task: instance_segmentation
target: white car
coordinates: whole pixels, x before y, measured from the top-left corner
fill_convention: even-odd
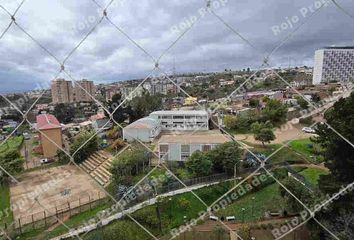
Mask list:
[[[49,161],[46,157],[45,159],[41,159],[40,162],[42,164],[50,163],[49,162]]]
[[[316,131],[312,128],[308,127],[304,127],[303,129],[302,127],[302,131],[306,133],[316,133]]]

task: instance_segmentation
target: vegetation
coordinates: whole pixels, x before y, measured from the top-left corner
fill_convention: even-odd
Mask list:
[[[302,155],[308,160],[314,163],[321,163],[323,160],[323,156],[322,158],[321,153],[323,150],[321,147],[310,139],[300,139],[298,140],[294,140],[290,142],[290,148],[294,151],[301,154]]]
[[[307,101],[301,96],[297,96],[296,98],[297,102],[302,109],[307,109],[309,108],[309,104],[308,101]]]
[[[148,115],[150,113],[157,110],[160,110],[162,105],[162,99],[163,95],[151,95],[146,91],[140,96],[135,97],[126,104],[123,105],[121,104],[123,100],[121,94],[116,94],[111,98],[113,99],[106,104],[110,112],[114,112],[113,114],[113,118],[116,122],[121,123],[127,119],[131,122],[133,122]],[[119,105],[119,109],[117,109],[118,107]]]
[[[280,193],[281,195],[284,199],[288,208],[289,209],[293,212],[297,213],[302,211],[303,209],[304,211],[304,206],[293,196],[296,196],[304,205],[309,207],[313,206],[315,201],[313,193],[305,186],[300,183],[292,177],[289,177],[282,181],[282,183],[285,187],[279,186]],[[293,195],[290,194],[287,190],[289,190]],[[287,189],[286,191],[285,188]]]
[[[2,224],[5,223],[11,223],[13,218],[11,209],[10,208],[10,190],[8,184],[0,184],[0,197],[1,195],[0,202],[0,226],[4,225]]]
[[[12,137],[5,142],[0,148],[0,166],[8,172],[9,174],[14,175],[23,171],[24,167],[24,160],[20,153],[20,148],[23,142],[23,138],[22,136],[20,137]],[[5,183],[9,177],[5,172],[1,171],[0,172],[0,184]]]
[[[200,151],[196,151],[189,157],[186,163],[187,170],[188,170],[191,175],[191,176],[196,177],[205,176],[209,175],[212,171],[212,161],[209,154],[206,154]]]
[[[260,111],[251,110],[246,113],[241,114],[237,116],[227,115],[225,116],[224,121],[225,126],[228,130],[235,131],[240,133],[244,133],[249,132],[251,125],[257,122],[264,124],[268,122],[273,126],[279,126],[286,122],[287,112],[287,106],[278,100],[267,98],[263,100],[266,104],[265,108]],[[252,104],[256,104],[254,99]]]
[[[209,175],[212,172],[220,173],[225,172],[230,174],[233,173],[235,164],[239,162],[241,158],[242,151],[236,143],[232,142],[226,142],[228,143],[221,144],[217,146],[213,149],[206,152],[202,152],[198,151],[192,154],[192,156],[187,160],[186,165],[188,170],[192,177],[196,177]]]
[[[346,141],[354,142],[354,107],[354,93],[352,92],[349,98],[338,100],[330,110],[325,113],[326,122],[342,135],[340,136],[325,124],[318,125],[317,132],[318,136],[313,140],[323,148],[322,154],[325,162],[325,166],[330,170],[330,174],[320,176],[319,183],[320,188],[323,193],[332,195],[340,191],[342,186],[347,186],[354,181],[354,148]],[[352,215],[354,210],[354,192],[347,192],[330,204],[327,211],[322,211],[319,221],[324,222],[326,226],[340,238],[345,240],[354,238],[354,225],[353,221],[347,219],[352,219]],[[323,229],[313,226],[320,234],[324,235],[328,234]]]
[[[145,169],[149,168],[149,154],[143,147],[133,146],[132,148],[118,155],[113,161],[111,171],[114,185],[117,187],[120,185],[125,185],[129,186],[133,184],[133,177],[145,172]]]
[[[70,146],[70,155],[73,156],[74,160],[76,163],[80,163],[87,159],[87,158],[99,149],[99,139],[96,133],[95,132],[83,131],[84,132],[80,132],[77,136],[76,135],[73,142]]]
[[[72,122],[72,121],[75,116],[76,109],[72,104],[68,104],[60,103],[55,106],[54,111],[53,113],[60,123],[62,123],[66,124]]]
[[[264,123],[262,123],[256,122],[251,125],[252,132],[254,133],[254,137],[257,141],[261,141],[263,146],[264,146],[265,141],[267,143],[269,143],[276,138],[275,137],[275,136],[272,129],[273,128],[272,124],[268,121]]]

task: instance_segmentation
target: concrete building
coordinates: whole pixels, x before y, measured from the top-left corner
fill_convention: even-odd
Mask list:
[[[51,86],[52,102],[55,104],[64,103],[68,103],[73,102],[73,90],[72,83],[71,81],[67,81],[63,79],[57,79],[52,81]]]
[[[205,111],[157,111],[151,113],[149,117],[160,121],[161,128],[162,130],[181,131],[206,130],[209,130],[209,122],[208,113]]]
[[[160,134],[161,130],[160,121],[148,117],[137,120],[124,128],[123,129],[123,139],[126,141],[131,142],[137,140],[139,140],[143,142],[151,142]]]
[[[36,117],[37,127],[39,131],[39,137],[44,158],[49,158],[53,157],[57,155],[57,151],[63,146],[62,135],[62,129],[61,125],[57,119],[53,115],[47,114],[41,114]]]
[[[336,81],[349,82],[354,81],[354,47],[326,47],[326,48],[315,51],[315,56],[313,76],[313,84],[327,83],[332,81]]]
[[[160,138],[158,142],[157,151],[159,155],[160,161],[185,161],[191,156],[193,152],[198,151],[208,151],[214,148],[218,145],[230,141],[225,135],[221,134],[205,134],[195,135],[186,134],[184,135],[164,135]]]
[[[74,91],[75,95],[74,98],[76,102],[92,102],[95,100],[90,96],[94,96],[95,94],[96,89],[94,84],[93,81],[89,81],[85,79],[82,79],[84,80],[74,82],[75,87]]]
[[[127,99],[129,101],[131,101],[133,98],[142,96],[144,91],[147,91],[141,86],[125,86],[120,89],[122,97],[122,100]]]

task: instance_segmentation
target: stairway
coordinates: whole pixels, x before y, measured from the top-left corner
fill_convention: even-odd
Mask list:
[[[113,159],[112,155],[106,152],[101,150],[96,152],[90,156],[90,157],[80,164],[80,167],[83,169],[95,179],[99,184],[103,186],[107,186],[110,182],[111,178],[111,174],[109,170]]]

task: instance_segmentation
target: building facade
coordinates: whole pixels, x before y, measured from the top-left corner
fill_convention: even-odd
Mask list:
[[[329,47],[322,49],[315,51],[315,58],[313,76],[313,84],[327,83],[332,81],[343,82],[347,82],[354,81],[354,47]]]
[[[37,127],[39,131],[39,137],[43,155],[45,158],[49,158],[53,157],[57,155],[57,151],[63,146],[62,135],[62,128],[59,122],[55,117],[55,116],[48,114],[41,114],[36,117]]]
[[[186,131],[205,130],[209,130],[209,121],[208,112],[204,111],[157,111],[151,113],[149,117],[160,121],[161,128],[162,130],[179,131]]]
[[[192,135],[189,134],[185,135],[163,135],[160,139],[158,143],[158,147],[157,151],[159,156],[160,161],[186,161],[194,152],[199,151],[205,152],[210,150],[214,148],[218,145],[230,141],[227,137],[222,134],[208,134]]]
[[[95,94],[95,86],[93,82],[94,81],[89,81],[85,79],[84,80],[78,81],[75,82],[75,88],[74,90],[75,96],[74,98],[76,102],[92,102],[95,100],[90,96],[94,96]]]
[[[53,81],[52,80],[51,86],[52,102],[55,104],[64,103],[68,103],[73,102],[73,90],[72,83],[71,81],[67,81],[63,79],[57,79]]]

